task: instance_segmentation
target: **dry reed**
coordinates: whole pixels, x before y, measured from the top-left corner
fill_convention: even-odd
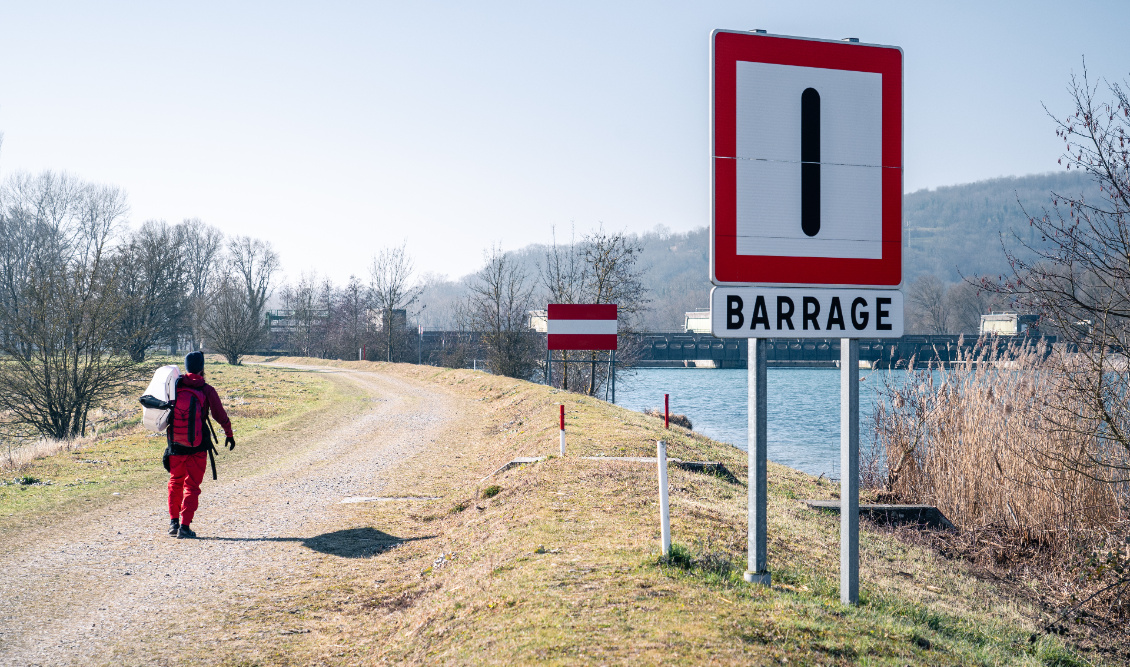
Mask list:
[[[684,414],[669,413],[666,420],[671,424],[685,428],[688,430],[693,430],[693,426],[691,420]],[[643,411],[643,414],[660,419],[664,419],[664,413],[662,409],[658,408],[648,408]]]
[[[1065,373],[1071,362],[1066,355],[1048,355],[1044,350],[1020,349],[997,355],[995,346],[984,344],[949,367],[910,371],[905,381],[889,375],[874,417],[877,451],[883,458],[886,488],[902,499],[934,503],[962,530],[993,532],[1017,543],[1054,546],[1083,533],[1116,525],[1125,520],[1124,490],[1114,475],[1126,457],[1099,437],[1100,425],[1088,416],[1090,406],[1069,405],[1079,397],[1065,389]],[[1062,415],[1069,412],[1077,416],[1075,428],[1063,428]],[[1095,465],[1096,460],[1113,464],[1108,467]]]
[[[4,440],[0,452],[0,472],[20,471],[33,461],[51,456],[62,452],[73,451],[92,441],[92,438],[68,440],[59,440],[47,438],[36,438],[21,440]]]
[[[1005,566],[1021,562],[1068,563],[1085,577],[1096,571],[1086,563],[1122,544],[1128,533],[1128,495],[1123,471],[1130,460],[1127,450],[1103,435],[1109,430],[1101,418],[1102,402],[1078,392],[1079,360],[1070,354],[1016,345],[1001,351],[994,341],[984,341],[952,365],[885,375],[881,398],[874,414],[875,441],[864,482],[896,500],[934,504],[954,523],[969,554]],[[1113,615],[1124,613],[1119,599]],[[1101,582],[1091,576],[1096,590]]]
[[[96,440],[100,434],[116,429],[137,416],[140,411],[133,402],[120,400],[113,405],[91,410],[88,416],[88,432],[86,436],[68,440],[42,437],[25,426],[13,420],[9,414],[0,413],[0,471],[20,471],[33,461],[48,457],[62,452],[75,451]]]

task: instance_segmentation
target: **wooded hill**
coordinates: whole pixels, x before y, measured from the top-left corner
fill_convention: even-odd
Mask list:
[[[1018,239],[1035,244],[1039,242],[1028,223],[1028,215],[1040,215],[1051,202],[1052,193],[1098,195],[1094,186],[1082,173],[1062,172],[1015,177],[1007,177],[913,192],[904,195],[904,289],[923,274],[931,274],[948,284],[960,282],[962,276],[1001,275],[1010,271],[1001,243],[1022,252]],[[652,300],[640,323],[643,330],[660,331],[682,330],[684,312],[709,306],[709,230],[705,227],[679,233],[662,227],[636,236],[643,248],[644,281]],[[466,278],[453,282],[437,277],[426,281],[422,301],[430,303],[429,310],[433,318],[442,318],[448,303],[459,300]],[[538,276],[549,245],[531,244],[513,252],[532,276]],[[558,242],[569,242],[570,231],[557,229]],[[577,229],[578,239],[585,230]]]
[[[904,284],[908,284],[921,274],[932,274],[946,282],[958,282],[962,276],[1007,274],[1009,270],[1001,240],[1011,249],[1019,249],[1018,239],[1039,246],[1040,240],[1028,223],[1029,216],[1039,216],[1050,206],[1052,193],[1098,196],[1097,187],[1081,172],[1058,172],[1018,177],[1006,177],[904,194],[903,216],[905,241]]]

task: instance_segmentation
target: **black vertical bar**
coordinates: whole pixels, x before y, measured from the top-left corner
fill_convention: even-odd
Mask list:
[[[814,88],[808,88],[803,91],[801,99],[801,201],[802,230],[808,236],[815,236],[820,230],[821,223],[820,218],[820,95]]]

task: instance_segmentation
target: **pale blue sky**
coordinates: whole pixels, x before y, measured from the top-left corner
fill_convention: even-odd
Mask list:
[[[1129,5],[1121,2],[489,2],[402,2],[224,3],[6,2],[0,14],[0,177],[18,170],[57,169],[127,189],[134,221],[199,217],[229,233],[266,237],[279,249],[289,274],[315,269],[340,281],[364,270],[376,249],[406,240],[420,270],[459,276],[478,267],[485,247],[498,241],[508,248],[549,240],[550,226],[644,231],[660,224],[679,231],[710,223],[708,40],[710,30],[766,28],[772,33],[824,38],[860,37],[861,41],[902,46],[905,54],[905,190],[1053,170],[1061,147],[1039,103],[1063,114],[1070,109],[1064,86],[1085,55],[1092,74],[1122,79],[1130,72]]]

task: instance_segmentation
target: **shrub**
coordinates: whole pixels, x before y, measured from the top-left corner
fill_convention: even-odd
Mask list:
[[[693,430],[692,421],[684,414],[668,414],[668,421],[670,424],[682,427],[688,430]],[[650,408],[644,411],[644,414],[663,420],[664,416],[663,411],[657,408]]]

